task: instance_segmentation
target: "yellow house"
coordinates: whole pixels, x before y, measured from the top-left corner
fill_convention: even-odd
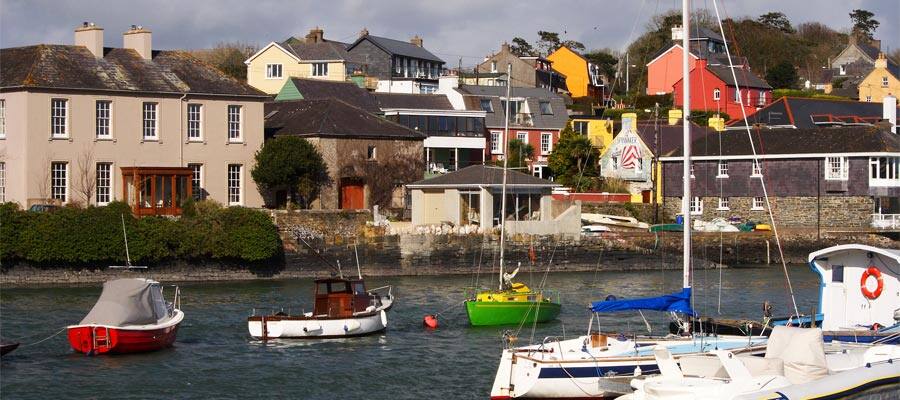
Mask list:
[[[572,116],[569,122],[570,126],[575,132],[588,137],[593,146],[600,149],[601,154],[606,151],[613,139],[613,123],[611,119],[605,119],[595,116]]]
[[[552,68],[566,77],[566,85],[573,98],[590,97],[595,98],[599,98],[600,92],[600,87],[603,86],[598,66],[590,62],[580,54],[564,46],[562,46],[547,57],[548,60],[552,62]]]
[[[347,52],[345,43],[323,39],[324,31],[319,28],[314,28],[302,39],[292,37],[280,43],[271,42],[246,60],[248,84],[268,94],[277,94],[289,78],[294,77],[342,81],[346,81],[354,71],[363,71],[365,62],[359,62],[356,57]]]
[[[861,81],[858,87],[860,101],[875,102],[882,102],[884,97],[889,94],[896,96],[900,93],[900,67],[882,53],[880,53],[874,65],[874,69]]]

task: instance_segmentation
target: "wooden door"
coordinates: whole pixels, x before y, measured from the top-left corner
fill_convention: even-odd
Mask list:
[[[341,183],[340,200],[340,209],[365,209],[364,198],[364,186],[361,182],[355,181],[345,181]]]

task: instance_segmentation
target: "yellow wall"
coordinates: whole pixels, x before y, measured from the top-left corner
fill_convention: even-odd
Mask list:
[[[583,97],[588,96],[588,85],[590,81],[588,74],[588,66],[586,60],[566,47],[561,47],[546,58],[552,62],[552,68],[566,76],[566,84],[573,98]]]
[[[248,84],[268,94],[277,94],[281,89],[288,78],[293,77],[310,78],[312,74],[312,63],[306,62],[300,62],[276,46],[271,46],[251,61],[248,67]],[[339,81],[345,81],[347,76],[343,62],[331,62],[328,66],[328,76],[320,79]],[[266,79],[267,64],[282,64],[282,78],[274,79]]]
[[[859,101],[882,102],[884,97],[888,94],[896,96],[900,95],[900,79],[894,76],[885,68],[880,68],[876,67],[859,85]],[[883,77],[888,77],[888,87],[883,86]]]
[[[601,148],[601,154],[607,150],[613,138],[613,127],[612,120],[590,119],[582,119],[575,117],[569,121],[570,127],[574,128],[574,122],[576,121],[588,123],[588,138],[591,142],[593,146]]]

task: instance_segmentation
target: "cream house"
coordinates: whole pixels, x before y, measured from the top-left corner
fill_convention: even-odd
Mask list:
[[[878,57],[875,61],[873,70],[861,81],[858,87],[860,101],[873,102],[882,102],[887,95],[893,95],[896,97],[900,92],[900,67],[895,63],[886,57],[884,53],[879,53]]]
[[[75,31],[75,45],[39,45],[0,49],[0,184],[0,201],[12,201],[24,206],[47,202],[103,205],[117,199],[129,202],[137,214],[180,214],[181,202],[190,197],[212,199],[226,205],[260,207],[263,201],[249,173],[254,164],[254,154],[263,144],[263,105],[268,96],[181,51],[152,51],[150,30],[135,26],[123,34],[123,48],[104,47],[102,28],[86,23]]]
[[[347,52],[345,43],[324,39],[324,31],[318,27],[313,29],[302,39],[292,37],[280,43],[271,42],[246,60],[247,70],[247,83],[268,94],[277,94],[289,78],[294,77],[346,81],[353,72],[361,72],[364,68],[365,61]]]

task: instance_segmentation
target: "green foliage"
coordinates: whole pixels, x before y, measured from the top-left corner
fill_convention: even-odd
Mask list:
[[[760,16],[757,21],[764,25],[773,29],[776,29],[785,33],[794,33],[795,31],[786,15],[781,12],[770,12]]]
[[[512,43],[510,46],[510,52],[515,55],[520,57],[531,56],[535,55],[536,53],[532,45],[526,40],[520,37],[516,37],[512,39]]]
[[[673,98],[672,94],[649,95],[641,94],[632,97],[635,110],[636,109],[644,110],[647,109],[653,109],[657,103],[661,109],[671,108],[673,105]]]
[[[618,57],[616,57],[610,49],[601,49],[599,50],[594,50],[583,55],[588,60],[599,67],[601,72],[609,79],[614,78],[618,61]]]
[[[542,31],[538,31],[538,41],[533,45],[526,40],[520,37],[513,38],[510,47],[510,52],[518,56],[533,56],[537,55],[546,56],[553,52],[562,46],[566,46],[575,51],[580,52],[585,50],[584,44],[580,42],[572,40],[562,40],[557,32]]]
[[[128,238],[129,253],[133,264],[156,264],[177,259],[186,261],[221,260],[254,263],[273,259],[281,254],[281,242],[276,228],[265,213],[240,207],[222,208],[215,203],[204,201],[190,204],[190,215],[177,219],[158,217],[133,218],[128,205],[122,202],[114,202],[104,207],[89,207],[85,209],[63,208],[52,212],[38,213],[20,210],[13,204],[0,204],[0,233],[3,239],[0,243],[0,257],[5,261],[21,261],[44,266],[99,267],[109,265],[124,265],[126,256],[122,225],[123,217]]]
[[[586,191],[596,186],[599,175],[599,150],[593,147],[588,138],[576,133],[568,126],[560,133],[560,138],[553,149],[548,160],[548,164],[558,183],[571,188],[576,192]]]
[[[629,188],[628,184],[624,180],[617,178],[603,178],[597,190],[601,192],[616,193],[629,193]]]
[[[838,96],[832,95],[828,95],[815,90],[787,89],[777,89],[773,91],[773,95],[775,99],[783,97],[793,97],[812,98],[827,99],[842,100],[846,100],[849,98]]]
[[[528,161],[533,159],[534,155],[534,147],[530,144],[525,143],[518,139],[511,139],[508,144],[508,152],[509,156],[508,163],[508,168],[522,168],[528,166]]]
[[[869,39],[872,39],[875,31],[881,23],[874,19],[874,13],[867,10],[859,9],[854,9],[849,15],[853,23],[852,32],[863,36]]]
[[[785,88],[792,89],[798,86],[799,77],[794,67],[790,62],[782,61],[768,70],[766,74],[766,79],[773,88]]]
[[[709,118],[717,116],[724,119],[726,122],[730,120],[730,116],[728,114],[711,110],[691,110],[690,120],[698,125],[703,126],[708,126]]]
[[[250,173],[259,187],[264,190],[287,189],[294,200],[300,197],[299,202],[307,207],[317,196],[319,187],[328,182],[327,168],[317,149],[305,139],[292,136],[282,136],[265,142],[264,146],[255,155],[256,164]],[[309,190],[310,185],[317,190]],[[302,182],[304,190],[300,191]]]
[[[194,50],[190,52],[193,56],[215,67],[225,74],[241,81],[246,81],[247,68],[244,62],[248,57],[256,52],[256,46],[245,43],[238,42],[224,43],[217,44],[213,49],[208,49]]]

